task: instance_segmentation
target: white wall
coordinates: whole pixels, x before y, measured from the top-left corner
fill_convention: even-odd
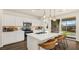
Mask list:
[[[76,40],[79,41],[79,13],[77,16],[76,14],[76,20],[77,18],[76,23]]]

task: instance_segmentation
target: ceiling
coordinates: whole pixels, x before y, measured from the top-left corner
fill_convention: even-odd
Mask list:
[[[50,9],[11,9],[7,9],[5,10],[17,12],[21,13],[26,14],[37,17],[42,17],[44,13],[44,10],[45,10],[45,15],[48,16],[50,15]],[[78,9],[51,9],[51,15],[54,16],[54,10],[55,10],[55,14],[56,16],[59,15],[69,13],[77,11]]]

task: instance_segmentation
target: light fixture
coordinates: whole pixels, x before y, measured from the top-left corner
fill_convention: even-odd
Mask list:
[[[52,14],[51,10],[52,12],[51,8],[50,10],[49,13],[50,11],[49,19],[55,21],[56,21],[55,10],[54,8],[54,16],[52,18],[51,12]]]
[[[55,12],[56,10],[54,8],[54,12],[53,21],[56,21],[56,16],[55,15],[56,13]]]
[[[44,20],[46,17],[46,13],[44,9],[43,18]]]
[[[56,15],[55,10],[54,8],[53,12],[54,10],[54,16],[52,18],[51,12],[52,14],[52,10],[50,8],[49,13],[50,13],[48,19],[51,20],[56,21],[56,18],[55,13]],[[46,17],[46,13],[44,9],[43,12],[44,10],[43,16],[44,17],[42,17],[44,21],[46,21],[44,20],[48,17]]]
[[[51,12],[51,8],[50,11],[49,19],[52,20]]]

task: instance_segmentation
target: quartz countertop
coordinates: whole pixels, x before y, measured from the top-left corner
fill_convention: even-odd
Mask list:
[[[31,34],[27,34],[27,36],[31,36],[39,40],[44,40],[53,38],[61,34],[59,33],[43,33],[39,34],[33,33],[29,33]]]

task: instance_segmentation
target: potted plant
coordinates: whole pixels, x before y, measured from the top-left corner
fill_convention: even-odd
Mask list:
[[[67,32],[66,30],[65,32],[63,32],[64,37],[66,38],[68,33]]]
[[[66,38],[68,34],[68,32],[66,30],[64,33],[63,31],[64,39],[65,39],[64,42],[66,46],[67,49],[68,46],[67,39]]]

